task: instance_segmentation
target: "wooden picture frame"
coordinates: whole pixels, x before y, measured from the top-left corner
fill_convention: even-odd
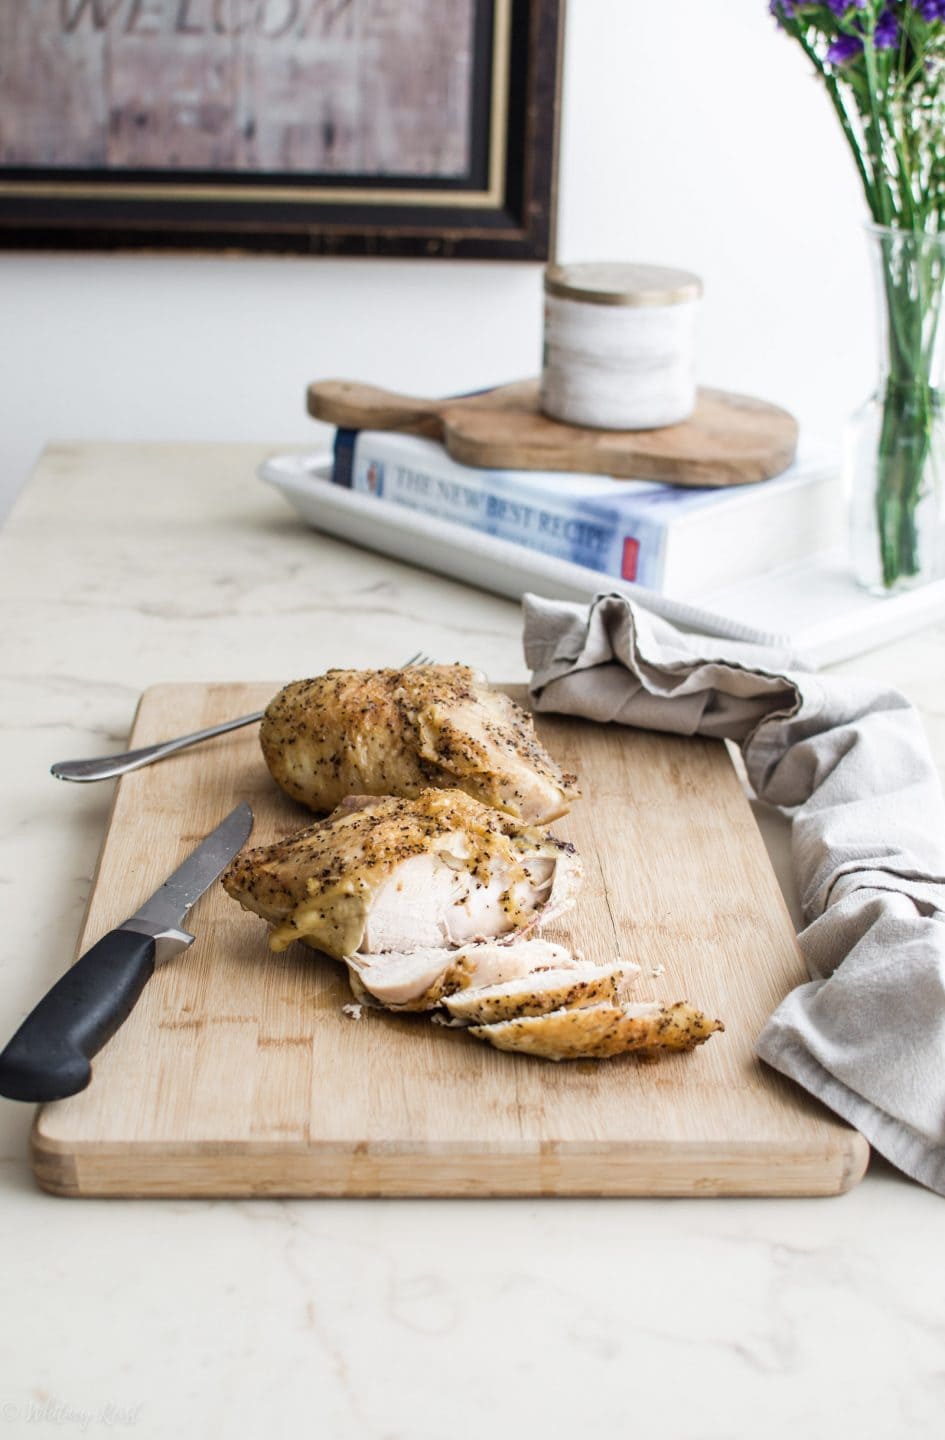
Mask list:
[[[8,61],[0,88],[0,248],[189,250],[544,260],[553,250],[556,157],[564,0],[233,0],[58,0],[0,0],[0,46]],[[357,170],[333,159],[339,127],[325,106],[348,104],[353,89],[382,88],[382,113],[374,113],[360,94],[341,146],[369,157]],[[322,168],[273,169],[264,150],[284,158],[300,134],[322,155]],[[237,103],[213,97],[234,73],[233,93],[254,88],[246,120]],[[412,136],[411,175],[396,173],[398,134]],[[276,60],[276,18],[296,17],[284,57]],[[257,104],[272,72],[272,109]],[[379,81],[361,61],[371,44]],[[455,46],[445,26],[456,21]],[[401,73],[388,73],[399,55]],[[306,163],[304,144],[295,159]]]

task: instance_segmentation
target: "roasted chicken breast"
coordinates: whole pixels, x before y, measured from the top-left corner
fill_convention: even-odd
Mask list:
[[[537,740],[531,717],[506,695],[491,688],[477,672],[463,665],[433,665],[371,671],[336,671],[288,685],[271,701],[259,730],[264,759],[275,780],[287,794],[316,811],[330,811],[350,794],[415,797],[428,787],[460,789],[480,801],[530,823],[545,824],[565,813],[578,794],[575,777],[563,773]]]
[[[489,808],[459,790],[426,789],[415,798],[351,796],[328,817],[283,841],[241,853],[221,878],[228,893],[271,923],[270,948],[280,951],[298,939],[337,958],[435,949],[451,952],[472,942],[525,935],[540,921],[571,905],[583,875],[574,846]]]
[[[416,798],[352,797],[327,817],[286,840],[240,854],[221,879],[229,894],[272,923],[270,947],[280,951],[297,939],[346,962],[355,997],[374,1005],[401,1011],[448,1011],[450,1022],[498,1048],[553,1060],[609,1057],[636,1051],[690,1050],[724,1027],[687,1004],[627,1003],[627,994],[640,970],[628,961],[601,965],[574,957],[566,947],[535,937],[535,928],[571,907],[582,880],[581,864],[572,845],[482,805],[461,791],[427,789]]]

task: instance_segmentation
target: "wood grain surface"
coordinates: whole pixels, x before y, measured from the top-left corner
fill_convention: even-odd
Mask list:
[[[92,1084],[83,1094],[41,1108],[33,1132],[33,1167],[42,1186],[63,1195],[198,1196],[301,1195],[816,1195],[842,1192],[861,1178],[869,1152],[865,1141],[801,1091],[754,1060],[753,1042],[771,1009],[805,975],[792,927],[753,816],[723,744],[542,717],[540,734],[562,763],[580,774],[585,797],[555,830],[576,842],[586,862],[587,886],[573,914],[547,932],[601,962],[620,956],[642,965],[638,998],[687,999],[725,1020],[726,1031],[692,1054],[647,1063],[635,1058],[560,1064],[505,1054],[423,1018],[366,1011],[355,1021],[341,1009],[351,998],[342,967],[298,944],[278,957],[266,951],[266,927],[214,886],[190,914],[197,944],[155,974],[127,1023],[95,1060]],[[308,824],[308,814],[283,797],[267,777],[254,728],[225,736],[121,779],[77,952],[136,909],[201,838],[243,797],[257,812],[252,844],[266,842]],[[277,685],[156,686],[142,698],[132,739],[143,744],[258,709]]]
[[[454,460],[475,467],[585,472],[632,480],[656,480],[696,488],[759,482],[784,472],[796,456],[798,424],[788,412],[765,401],[713,389],[700,389],[694,416],[680,424],[650,431],[610,431],[567,425],[540,413],[538,380],[521,381],[466,397],[429,399],[405,396],[356,382],[333,380],[312,383],[308,389],[308,410],[316,419],[352,429],[393,429],[440,439]]]

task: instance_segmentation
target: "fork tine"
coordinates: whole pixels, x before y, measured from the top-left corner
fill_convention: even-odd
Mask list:
[[[432,658],[421,651],[415,654],[402,664],[401,668],[407,668],[415,666],[421,666],[433,664],[435,663]]]

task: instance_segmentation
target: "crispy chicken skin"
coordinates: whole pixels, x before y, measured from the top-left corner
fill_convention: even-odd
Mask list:
[[[339,959],[359,953],[408,952],[427,947],[454,950],[475,941],[525,935],[541,920],[570,906],[580,883],[582,870],[573,846],[479,803],[461,791],[425,789],[415,798],[352,796],[325,819],[278,843],[245,851],[236,858],[221,878],[226,891],[243,905],[271,922],[270,948],[281,951],[297,939]]]
[[[565,813],[578,794],[575,777],[563,773],[537,740],[531,717],[503,693],[490,688],[476,671],[459,664],[419,666],[375,671],[333,670],[322,676],[289,684],[272,699],[259,729],[263,756],[274,779],[286,793],[315,811],[331,811],[349,794],[415,797],[426,787],[455,788],[529,823],[545,824]]]

